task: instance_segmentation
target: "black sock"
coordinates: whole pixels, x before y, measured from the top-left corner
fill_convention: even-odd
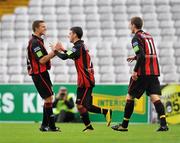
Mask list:
[[[157,112],[160,119],[160,124],[161,126],[165,126],[168,124],[166,122],[165,111],[164,107],[161,101],[159,100],[154,103],[154,104],[156,111]]]
[[[90,121],[88,112],[86,108],[82,106],[78,108],[78,110],[80,114],[80,116],[82,120],[85,125],[86,126],[90,125]]]
[[[108,111],[108,109],[103,109],[101,110],[102,114],[106,115]]]
[[[129,120],[133,112],[134,108],[134,100],[127,100],[124,111],[124,118],[122,123],[122,127],[127,128],[129,123]]]
[[[48,121],[46,112],[45,107],[44,105],[43,107],[43,115],[42,126],[44,126],[44,127],[48,126]]]
[[[90,125],[89,115],[88,112],[85,112],[80,115],[83,122],[86,126]]]
[[[97,107],[93,105],[89,105],[87,108],[88,111],[91,112],[96,113],[100,113],[101,115],[101,108]]]
[[[46,103],[45,105],[45,109],[47,117],[47,118],[49,125],[50,128],[55,128],[55,117],[53,115],[52,107],[52,103]]]

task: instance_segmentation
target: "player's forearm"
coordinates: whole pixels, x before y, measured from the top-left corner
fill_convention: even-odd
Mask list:
[[[63,54],[55,50],[56,51],[54,51],[57,56],[63,60],[64,60],[68,59],[68,55],[67,54]]]
[[[54,52],[50,52],[49,54],[44,56],[39,60],[40,64],[46,64],[49,60],[50,62],[50,58],[51,59],[55,56]]]

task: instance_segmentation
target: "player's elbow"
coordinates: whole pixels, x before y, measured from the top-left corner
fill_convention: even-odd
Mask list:
[[[47,61],[46,58],[41,58],[39,61],[40,64],[45,65]]]

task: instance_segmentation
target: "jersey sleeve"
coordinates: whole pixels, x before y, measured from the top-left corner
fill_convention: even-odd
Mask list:
[[[78,46],[75,46],[70,50],[65,51],[64,53],[56,52],[56,55],[60,58],[64,60],[69,59],[78,59],[80,56],[80,49],[81,47],[77,45]]]
[[[44,55],[44,54],[43,50],[41,46],[38,42],[39,41],[33,41],[32,44],[32,50],[31,48],[33,55],[34,53],[35,59],[39,61]]]
[[[135,63],[134,71],[137,72],[139,67],[140,67],[143,62],[145,58],[145,53],[139,40],[137,37],[134,37],[132,40],[132,46],[134,51],[136,55],[136,65]]]

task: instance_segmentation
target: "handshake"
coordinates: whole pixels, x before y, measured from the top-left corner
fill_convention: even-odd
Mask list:
[[[64,53],[65,49],[62,43],[60,42],[55,43],[57,44],[50,44],[50,46],[52,50],[52,51],[56,52],[60,52],[63,51]]]

